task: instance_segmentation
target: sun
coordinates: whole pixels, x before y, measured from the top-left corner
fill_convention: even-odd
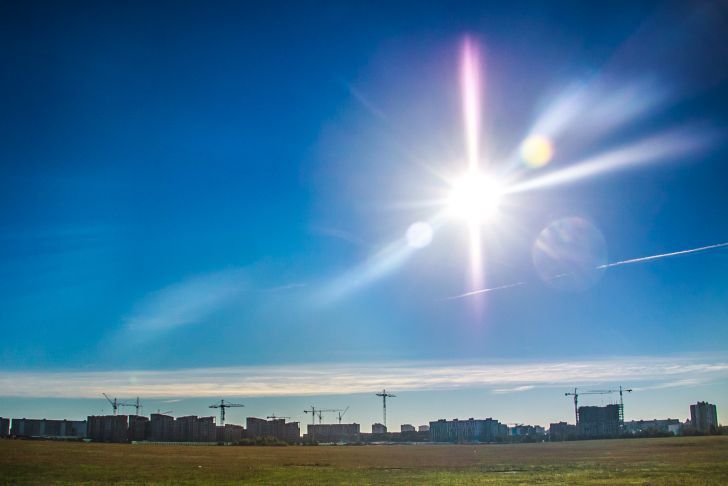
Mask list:
[[[449,213],[453,217],[466,220],[470,223],[481,224],[492,220],[497,213],[501,202],[503,191],[502,184],[490,175],[476,171],[471,171],[456,179],[451,185],[447,204]]]

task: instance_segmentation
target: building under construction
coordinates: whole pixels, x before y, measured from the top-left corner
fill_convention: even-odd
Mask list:
[[[357,443],[361,441],[360,424],[353,423],[351,424],[307,424],[307,433],[304,437],[304,441],[317,442],[336,443],[340,442],[349,443]]]
[[[9,436],[10,430],[10,419],[6,418],[0,417],[0,437],[5,437]]]
[[[451,442],[455,443],[474,442],[491,442],[501,440],[508,436],[508,427],[497,420],[491,418],[483,419],[478,419],[470,418],[466,420],[455,419],[450,421],[443,419],[429,423],[429,427],[430,437],[432,442]]]
[[[286,423],[285,418],[277,418],[269,420],[253,417],[247,417],[246,422],[246,437],[254,439],[268,437],[289,442],[298,442],[300,439],[300,427],[298,422],[290,422]]]
[[[601,407],[595,406],[585,406],[579,407],[578,412],[579,422],[577,427],[579,436],[585,438],[611,437],[615,437],[621,434],[620,404],[612,404]]]

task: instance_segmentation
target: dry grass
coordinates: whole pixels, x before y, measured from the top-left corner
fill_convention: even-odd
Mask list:
[[[728,437],[697,437],[691,438],[645,439],[509,445],[428,445],[301,447],[209,447],[66,443],[0,440],[0,481],[7,484],[30,483],[80,483],[173,484],[212,483],[219,484],[240,482],[266,484],[375,484],[388,483],[411,484],[415,482],[454,484],[725,484],[728,480]]]

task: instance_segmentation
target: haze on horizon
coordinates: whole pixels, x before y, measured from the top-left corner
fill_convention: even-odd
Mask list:
[[[337,408],[352,405],[347,418],[367,426],[381,417],[381,403],[373,394],[385,387],[398,395],[387,409],[390,424],[421,424],[440,418],[495,417],[505,422],[539,423],[573,419],[568,389],[625,385],[636,389],[625,401],[626,418],[685,418],[690,404],[702,399],[728,408],[728,193],[724,188],[728,175],[728,65],[716,61],[728,57],[728,8],[711,2],[673,3],[621,2],[606,9],[580,2],[520,2],[513,6],[434,2],[424,5],[309,4],[248,6],[232,2],[171,4],[77,2],[66,6],[31,2],[0,5],[0,59],[6,68],[0,79],[0,287],[0,416],[73,418],[103,411],[101,392],[125,398],[141,396],[147,414],[161,408],[203,416],[215,398],[242,400],[247,407],[230,411],[230,422],[273,413],[307,422],[302,410],[311,405]]]

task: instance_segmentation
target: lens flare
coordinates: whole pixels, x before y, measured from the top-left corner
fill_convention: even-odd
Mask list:
[[[525,139],[520,148],[521,157],[528,167],[533,168],[539,168],[543,167],[549,163],[553,157],[554,153],[554,148],[552,142],[546,137],[538,135],[532,135]]]
[[[409,227],[406,233],[407,242],[410,247],[416,249],[423,248],[429,245],[433,238],[433,228],[429,223],[423,222],[416,222]]]
[[[476,170],[479,163],[480,114],[481,104],[481,86],[479,53],[476,45],[471,39],[466,38],[463,44],[461,62],[461,84],[464,122],[468,166],[470,170]]]
[[[532,256],[534,265],[539,275],[545,283],[558,290],[575,292],[588,289],[597,283],[602,277],[607,259],[606,243],[600,231],[591,223],[581,218],[575,217],[567,217],[553,222],[541,232],[532,249]]]

